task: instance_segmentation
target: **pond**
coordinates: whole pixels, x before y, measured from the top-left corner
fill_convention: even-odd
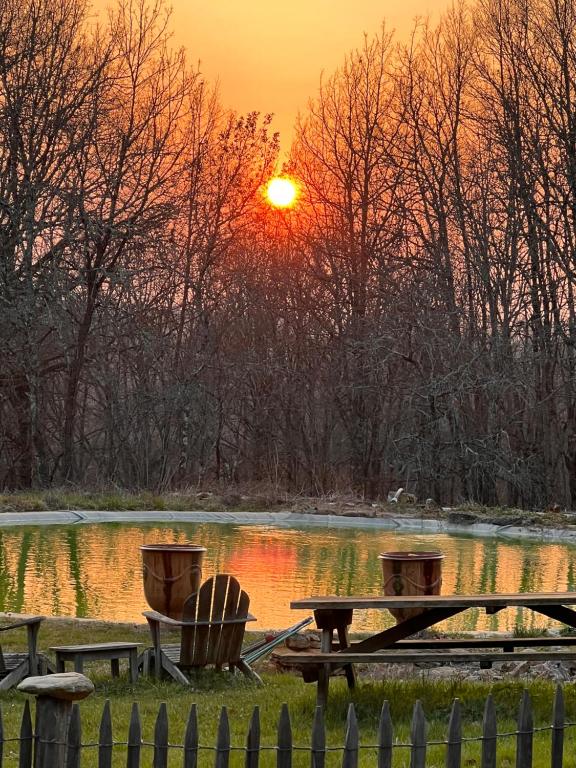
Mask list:
[[[51,615],[87,617],[121,621],[143,621],[141,614],[147,607],[143,592],[139,546],[144,543],[193,542],[207,547],[203,571],[204,579],[216,572],[234,573],[251,598],[251,610],[258,619],[251,628],[285,628],[306,614],[289,609],[291,599],[322,594],[380,594],[382,579],[378,553],[389,550],[438,549],[445,553],[442,594],[576,590],[576,548],[564,544],[492,538],[477,538],[439,534],[418,534],[365,528],[275,527],[258,525],[186,524],[86,524],[62,526],[0,528],[0,610]],[[550,620],[528,611],[510,609],[491,616],[471,610],[445,622],[442,627],[453,630],[533,628],[551,625]],[[375,629],[394,623],[387,612],[356,612],[353,630]]]

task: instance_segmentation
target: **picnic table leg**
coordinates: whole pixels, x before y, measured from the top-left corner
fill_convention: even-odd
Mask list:
[[[328,697],[330,673],[330,663],[320,665],[318,672],[317,695],[317,706],[325,707],[327,703]],[[330,653],[332,646],[333,628],[328,629],[322,629],[321,640],[321,653]]]
[[[346,644],[347,642],[346,628],[351,624],[353,613],[351,609],[337,610],[323,610],[319,609],[314,612],[316,624],[321,631],[321,653],[332,653],[333,631],[337,630],[341,645],[343,636]],[[329,680],[332,666],[329,662],[319,666],[318,672],[317,701],[318,706],[325,706],[328,698]],[[349,688],[353,686],[354,676],[352,665],[344,665]]]
[[[350,689],[354,688],[356,684],[356,678],[354,668],[352,664],[345,664],[344,668],[349,690]],[[339,626],[337,629],[340,647],[340,649],[345,649],[349,647],[348,635],[346,626]]]

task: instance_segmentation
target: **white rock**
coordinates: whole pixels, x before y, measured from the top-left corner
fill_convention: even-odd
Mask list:
[[[516,678],[521,676],[529,672],[532,668],[532,663],[529,661],[524,661],[520,663],[519,662],[518,666],[509,673],[511,677],[515,677]]]
[[[305,650],[310,648],[311,642],[309,636],[303,633],[300,633],[293,635],[286,640],[285,645],[292,650],[299,651]]]
[[[46,696],[57,699],[63,700],[74,701],[83,699],[90,695],[94,690],[94,686],[91,680],[79,673],[75,672],[67,672],[40,676],[35,676],[27,678],[18,684],[17,688],[22,692],[38,696]]]

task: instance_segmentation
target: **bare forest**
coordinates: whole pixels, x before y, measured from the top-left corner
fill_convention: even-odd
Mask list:
[[[437,25],[417,23],[409,40],[395,40],[383,27],[346,56],[337,72],[326,73],[298,123],[284,171],[299,182],[300,196],[293,210],[273,210],[262,197],[262,185],[279,167],[279,144],[269,115],[231,113],[220,101],[217,91],[170,43],[170,19],[163,5],[124,0],[96,27],[81,0],[3,0],[0,4],[0,488],[30,488],[69,483],[163,490],[212,483],[261,483],[316,495],[346,488],[374,499],[401,485],[445,504],[465,500],[512,506],[576,505],[576,5],[575,0],[482,0],[453,8]]]

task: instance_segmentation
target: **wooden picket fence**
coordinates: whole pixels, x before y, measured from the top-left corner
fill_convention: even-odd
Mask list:
[[[215,746],[200,745],[196,704],[190,708],[183,744],[169,743],[169,724],[166,704],[161,704],[156,718],[153,742],[143,741],[141,720],[138,705],[133,703],[126,741],[114,741],[111,710],[108,702],[104,705],[97,743],[82,743],[81,709],[74,704],[68,728],[67,757],[64,765],[55,765],[53,761],[34,761],[35,768],[77,768],[88,763],[103,768],[122,765],[128,768],[140,768],[152,760],[153,768],[168,768],[169,763],[187,768],[198,768],[199,764],[228,768],[232,755],[240,754],[233,763],[248,768],[259,768],[261,758],[266,754],[266,764],[282,768],[292,768],[293,762],[313,768],[325,768],[327,762],[347,768],[357,768],[361,752],[369,752],[372,756],[368,763],[376,768],[390,768],[394,765],[406,764],[408,751],[410,768],[425,768],[428,749],[431,745],[444,747],[446,768],[460,768],[463,764],[462,749],[468,742],[480,742],[481,755],[476,764],[481,768],[497,768],[498,740],[513,737],[516,741],[516,768],[530,768],[533,763],[533,738],[537,731],[550,731],[550,756],[545,762],[553,768],[562,768],[564,764],[564,733],[576,724],[566,721],[562,687],[558,686],[555,695],[551,725],[534,728],[531,702],[528,692],[524,692],[519,708],[516,731],[498,734],[495,708],[491,695],[486,700],[481,736],[462,736],[461,704],[457,698],[453,702],[445,740],[427,741],[427,723],[421,703],[416,701],[413,712],[410,743],[396,741],[388,703],[384,702],[380,715],[376,743],[361,743],[354,704],[349,705],[343,746],[327,746],[323,708],[317,707],[311,727],[311,740],[307,746],[294,745],[288,705],[283,705],[278,722],[276,744],[272,746],[261,745],[259,708],[254,708],[243,747],[231,745],[228,712],[224,706],[220,712]],[[0,712],[0,768],[8,767],[7,750],[16,759],[15,748],[19,750],[17,761],[19,768],[32,768],[35,737],[29,705],[25,704],[19,738],[6,739]],[[396,755],[399,750],[405,751],[403,758]]]

